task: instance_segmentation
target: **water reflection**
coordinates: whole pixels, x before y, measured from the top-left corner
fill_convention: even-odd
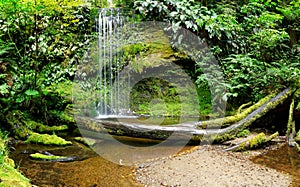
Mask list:
[[[291,175],[293,179],[292,187],[299,187],[300,185],[300,156],[296,149],[294,148],[289,147],[285,144],[284,144],[277,150],[271,150],[266,153],[253,158],[253,162],[256,163],[264,165],[268,167],[273,168],[277,170],[282,171]]]

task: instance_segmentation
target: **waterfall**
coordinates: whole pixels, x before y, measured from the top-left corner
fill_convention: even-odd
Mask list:
[[[128,86],[130,80],[129,76],[121,77],[120,73],[121,69],[120,64],[122,56],[122,51],[121,49],[124,44],[124,34],[122,28],[127,18],[122,15],[122,9],[112,8],[100,9],[99,16],[97,22],[98,38],[99,72],[99,81],[101,86],[100,88],[99,103],[97,107],[98,114],[98,118],[112,116],[128,115],[130,110],[129,101],[129,97],[126,93],[121,94],[121,84]],[[125,84],[124,79],[128,79]]]
[[[107,118],[114,117],[118,118],[129,117],[134,117],[134,111],[131,111],[130,102],[134,103],[135,99],[131,91],[134,91],[134,86],[144,79],[151,79],[156,78],[167,82],[171,87],[175,88],[174,97],[177,95],[183,103],[178,103],[180,115],[196,115],[199,113],[198,108],[198,102],[193,98],[198,98],[195,86],[187,73],[183,70],[181,66],[175,64],[176,57],[168,56],[164,57],[164,52],[157,52],[150,55],[146,58],[142,56],[143,52],[134,54],[135,48],[141,49],[150,43],[154,45],[170,47],[170,40],[176,36],[171,33],[165,32],[167,28],[172,28],[168,23],[158,22],[134,22],[135,18],[121,9],[110,8],[100,9],[97,21],[98,41],[97,51],[99,68],[98,72],[99,76],[99,86],[98,101],[96,108],[98,114],[98,118]],[[159,111],[160,114],[162,110],[166,111],[166,102],[161,98],[153,98],[146,95],[136,97],[143,97],[149,100],[150,105],[156,106],[156,108],[149,109],[153,112]],[[190,40],[182,45],[191,45]],[[194,44],[191,48],[185,51],[191,50],[200,51],[193,48]],[[128,58],[131,54],[135,57]],[[165,88],[161,87],[162,93]]]

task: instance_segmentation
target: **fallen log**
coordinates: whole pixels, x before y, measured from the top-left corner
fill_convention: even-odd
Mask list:
[[[197,127],[206,129],[209,128],[227,127],[245,118],[249,115],[254,111],[262,106],[271,99],[275,97],[277,95],[274,93],[267,96],[248,108],[241,112],[241,109],[246,106],[250,104],[248,103],[244,104],[240,106],[236,115],[224,117],[225,118],[219,118],[211,120],[205,121],[201,121],[197,123]]]
[[[205,122],[184,123],[170,126],[149,125],[134,123],[127,123],[116,121],[100,120],[98,119],[75,116],[76,122],[79,128],[82,128],[105,134],[122,135],[127,136],[147,138],[156,139],[164,139],[168,138],[171,134],[175,132],[185,137],[193,135],[193,140],[202,139],[204,136],[207,141],[215,140],[218,141],[223,141],[236,134],[250,125],[256,120],[262,117],[269,111],[275,108],[291,97],[293,91],[289,89],[285,89],[285,90],[275,96],[274,95],[265,98],[254,105],[256,107],[250,107],[243,112],[242,112],[244,116],[245,111],[247,115],[240,120],[225,128],[220,129],[216,128],[199,129],[198,125]],[[215,124],[218,119],[210,121],[205,121],[206,124]],[[230,119],[229,117],[226,119]]]
[[[269,142],[273,139],[277,137],[280,134],[277,132],[271,135],[267,138],[265,134],[264,133],[260,133],[252,138],[248,140],[242,142],[236,145],[226,149],[223,151],[243,151],[247,150],[254,149],[258,148],[265,144]]]

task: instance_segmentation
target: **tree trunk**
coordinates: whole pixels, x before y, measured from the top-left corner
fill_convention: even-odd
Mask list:
[[[193,123],[184,123],[176,125],[169,126],[165,126],[149,125],[139,124],[125,123],[116,121],[100,120],[76,116],[75,118],[78,126],[82,128],[98,132],[107,134],[120,135],[136,137],[148,138],[155,139],[166,139],[174,132],[189,136],[191,135],[201,138],[204,136],[209,137],[208,140],[214,139],[218,141],[228,139],[229,136],[234,136],[243,129],[249,126],[256,120],[260,118],[266,114],[270,110],[275,108],[291,97],[293,91],[286,89],[276,96],[272,95],[267,97],[250,107],[242,113],[241,117],[234,117],[235,121],[232,121],[232,116],[225,118],[208,121]],[[225,122],[229,122],[236,122],[231,125],[223,129],[217,128],[216,124],[221,125]],[[203,124],[204,122],[208,128],[206,129],[198,129],[199,125]],[[211,128],[212,125],[215,128]]]

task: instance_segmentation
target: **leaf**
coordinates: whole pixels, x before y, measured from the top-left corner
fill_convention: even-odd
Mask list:
[[[7,84],[4,84],[0,85],[0,94],[5,95],[3,94],[9,93],[9,89],[8,91],[9,86]]]
[[[17,103],[21,103],[26,99],[23,97],[18,97],[16,100]]]
[[[171,17],[175,17],[178,13],[179,12],[171,12],[170,15]]]
[[[26,90],[25,94],[28,96],[35,96],[39,94],[40,93],[36,90]]]

